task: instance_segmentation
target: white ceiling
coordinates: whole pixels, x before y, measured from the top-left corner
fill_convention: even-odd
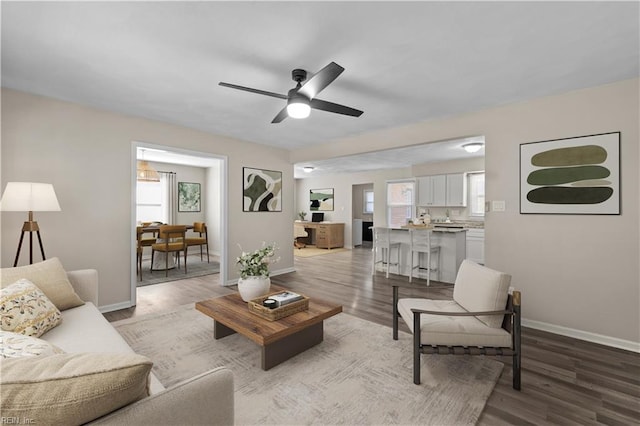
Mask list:
[[[267,145],[293,150],[355,135],[635,77],[639,76],[639,2],[173,2],[2,2],[2,86],[133,115],[150,118]],[[217,86],[222,81],[285,94],[294,84],[290,75],[294,67],[316,72],[333,60],[347,69],[318,98],[364,110],[360,119],[314,110],[308,119],[269,124],[284,104],[283,100]]]

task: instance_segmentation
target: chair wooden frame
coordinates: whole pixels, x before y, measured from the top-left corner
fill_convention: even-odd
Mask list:
[[[513,357],[512,367],[513,371],[513,387],[516,391],[521,389],[521,293],[513,290],[513,294],[509,294],[505,310],[481,312],[452,312],[430,311],[415,309],[411,309],[413,316],[413,380],[415,384],[420,385],[420,354],[449,355],[479,355],[500,356],[504,355]],[[421,322],[419,316],[423,314],[436,315],[453,317],[458,316],[471,316],[500,315],[505,316],[501,327],[511,334],[511,347],[463,346],[449,346],[421,344]],[[398,341],[398,319],[401,315],[398,311],[398,303],[399,299],[398,292],[399,285],[393,285],[393,339]]]
[[[157,251],[166,253],[165,262],[165,276],[168,277],[168,259],[169,253],[178,253],[177,259],[178,263],[178,269],[180,266],[180,252],[184,251],[184,264],[185,274],[187,274],[187,246],[185,237],[186,229],[186,225],[161,225],[159,231],[159,238],[164,241],[152,244],[152,255],[151,264],[153,264],[155,253]]]

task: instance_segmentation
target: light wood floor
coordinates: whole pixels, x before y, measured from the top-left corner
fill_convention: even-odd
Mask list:
[[[501,377],[488,401],[479,423],[483,425],[578,424],[640,425],[640,354],[625,351],[531,329],[523,328],[522,392],[512,390],[511,383],[510,357],[497,358],[506,364]],[[349,251],[308,258],[295,258],[296,272],[272,277],[272,282],[312,297],[322,298],[342,304],[344,312],[384,325],[391,326],[391,282],[406,283],[406,278],[392,275],[387,280],[381,272],[371,277],[371,250],[358,248]],[[226,288],[219,286],[218,275],[214,275],[138,288],[138,307],[105,314],[109,321],[160,311],[235,291],[235,287]],[[433,282],[430,288],[423,290],[401,290],[401,296],[418,296],[434,298],[451,298],[453,286]],[[523,310],[526,310],[527,298],[523,293]]]

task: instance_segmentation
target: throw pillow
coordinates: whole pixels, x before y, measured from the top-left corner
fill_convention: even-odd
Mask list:
[[[60,311],[82,305],[84,303],[75,292],[68,279],[64,268],[58,258],[53,258],[35,264],[12,268],[2,268],[0,271],[0,288],[4,288],[20,279],[25,278],[35,284],[54,304]]]
[[[152,363],[148,358],[135,354],[76,353],[37,357],[0,359],[2,397],[0,408],[3,417],[11,418],[28,419],[34,424],[64,425],[83,424],[100,417],[149,395],[148,384]]]
[[[38,337],[59,324],[62,319],[60,312],[41,290],[28,280],[22,279],[0,290],[0,328],[3,330]]]
[[[45,356],[65,353],[60,348],[44,340],[34,337],[16,333],[4,331],[0,331],[0,358],[14,358],[32,356]]]

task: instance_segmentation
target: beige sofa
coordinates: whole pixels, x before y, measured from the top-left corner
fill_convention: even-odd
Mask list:
[[[209,371],[166,389],[162,385],[154,375],[150,372],[150,395],[115,411],[92,421],[91,424],[115,424],[158,425],[173,424],[192,425],[207,424],[225,425],[234,423],[234,392],[233,375],[229,369],[221,367]],[[68,279],[79,297],[86,302],[82,305],[62,311],[62,322],[40,337],[69,354],[90,352],[133,354],[133,350],[97,309],[98,275],[96,270],[80,270],[67,272]]]

